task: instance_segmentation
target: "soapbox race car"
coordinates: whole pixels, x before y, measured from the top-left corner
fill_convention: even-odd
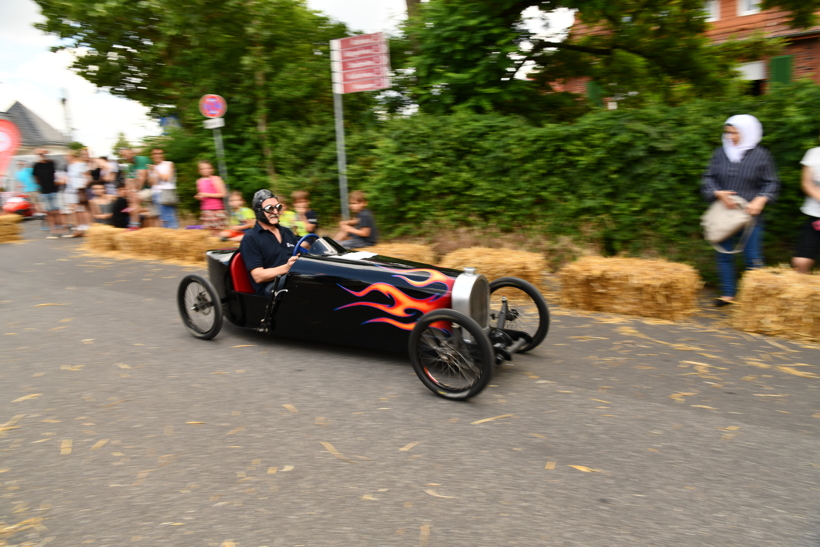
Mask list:
[[[311,234],[302,238],[293,253],[302,253],[287,275],[277,277],[271,296],[255,295],[242,255],[237,249],[207,251],[209,281],[199,275],[188,275],[180,283],[177,296],[179,312],[186,328],[195,337],[207,340],[219,334],[224,316],[231,324],[278,336],[348,345],[381,350],[408,352],[414,370],[424,385],[439,396],[452,399],[467,399],[481,392],[491,379],[494,367],[515,354],[532,350],[544,340],[549,328],[548,304],[535,286],[519,278],[505,277],[490,282],[471,267],[461,271],[387,257],[368,252],[346,250],[332,239]]]

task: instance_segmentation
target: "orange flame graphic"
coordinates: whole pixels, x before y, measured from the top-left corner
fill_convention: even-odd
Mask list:
[[[436,283],[442,283],[448,288],[444,294],[435,294],[423,299],[414,298],[404,293],[397,287],[388,283],[380,282],[372,284],[359,292],[344,288],[350,293],[359,297],[363,297],[372,292],[378,292],[387,296],[392,300],[392,304],[381,304],[373,302],[356,302],[336,308],[336,310],[357,306],[365,306],[377,309],[397,318],[411,318],[415,315],[412,311],[421,312],[422,315],[435,309],[450,307],[451,303],[451,292],[455,279],[435,270],[425,269],[394,270],[385,268],[389,271],[399,273],[429,273],[428,279],[423,281],[414,281],[402,275],[393,275],[416,287],[423,287]],[[416,321],[405,323],[389,317],[379,317],[363,322],[367,323],[386,323],[404,330],[412,330]]]

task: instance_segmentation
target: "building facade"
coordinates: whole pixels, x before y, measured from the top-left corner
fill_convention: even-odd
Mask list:
[[[788,83],[795,80],[808,77],[820,85],[820,26],[803,29],[794,29],[788,26],[789,13],[781,10],[760,10],[760,0],[708,0],[705,7],[710,27],[705,34],[715,43],[719,44],[733,38],[744,38],[756,32],[762,32],[768,37],[776,37],[786,40],[787,46],[781,54],[771,58],[745,64],[739,67],[743,78],[750,82],[750,92],[754,94],[764,93],[772,82]],[[565,83],[564,90],[579,93],[596,94],[595,85],[588,79],[574,79]],[[579,25],[571,31],[576,36],[595,31],[583,25]]]

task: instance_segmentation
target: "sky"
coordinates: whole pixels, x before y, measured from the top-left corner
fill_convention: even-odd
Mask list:
[[[160,134],[161,130],[157,123],[147,115],[148,109],[133,101],[113,96],[107,92],[98,90],[91,84],[68,69],[73,58],[69,52],[52,53],[48,49],[57,43],[56,38],[38,31],[32,25],[43,20],[38,5],[32,0],[0,0],[0,111],[6,111],[16,99],[58,130],[66,132],[67,127],[65,114],[60,99],[67,95],[74,140],[81,142],[90,148],[92,155],[110,155],[118,134],[122,131],[130,142],[139,142],[143,137]],[[365,32],[394,31],[407,14],[405,0],[306,0],[309,7],[347,24],[352,30]],[[573,16],[564,14],[556,19],[561,24],[570,24]]]

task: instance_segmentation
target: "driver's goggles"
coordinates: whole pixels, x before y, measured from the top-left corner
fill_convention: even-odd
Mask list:
[[[266,213],[271,214],[277,213],[277,214],[282,210],[283,206],[281,203],[274,205],[270,205],[263,207],[263,211]]]

